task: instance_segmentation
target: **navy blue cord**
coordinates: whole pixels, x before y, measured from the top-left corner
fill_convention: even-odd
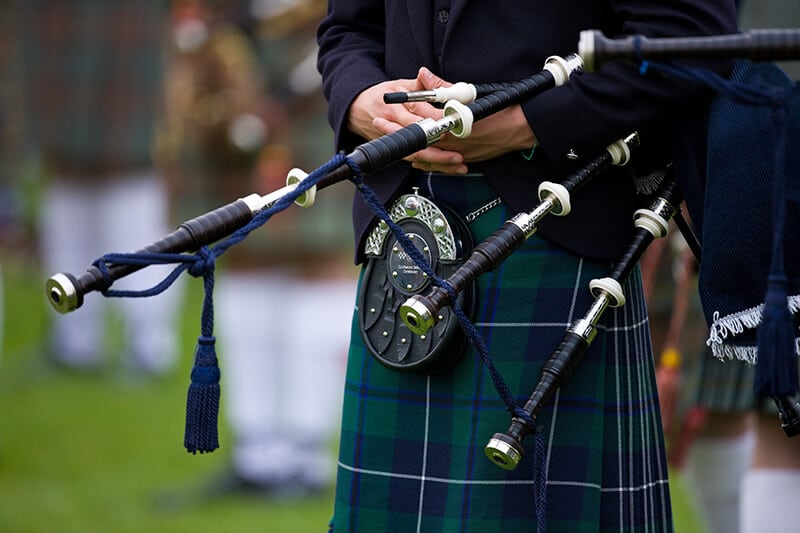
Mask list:
[[[545,533],[546,529],[546,485],[545,448],[544,439],[541,431],[536,431],[534,435],[534,470],[533,474],[534,484],[534,497],[537,522],[537,533]]]
[[[358,166],[348,158],[347,163],[352,172],[351,180],[368,205],[379,218],[387,224],[396,240],[415,263],[432,281],[432,283],[444,289],[449,295],[453,311],[466,336],[477,352],[482,362],[489,370],[494,387],[509,410],[516,416],[522,419],[532,427],[535,423],[528,414],[518,405],[505,381],[488,354],[488,349],[484,340],[477,328],[471,321],[466,314],[456,303],[457,294],[453,286],[447,281],[438,276],[422,254],[408,237],[399,225],[394,222],[378,196],[364,183],[363,174]]]
[[[143,266],[180,263],[166,278],[153,287],[139,291],[105,289],[102,294],[108,297],[149,297],[159,294],[171,286],[183,271],[188,270],[190,274],[196,277],[204,276],[208,272],[213,272],[215,259],[223,254],[229,248],[245,239],[250,233],[264,224],[275,214],[291,206],[297,198],[317,184],[332,170],[342,165],[346,158],[341,154],[337,154],[330,161],[313,172],[305,179],[298,183],[296,188],[279,199],[271,206],[259,212],[244,226],[233,233],[224,240],[210,248],[204,247],[195,254],[157,253],[114,253],[106,254],[93,263],[103,274],[108,287],[113,283],[108,270],[108,264]]]
[[[342,165],[345,159],[343,155],[338,154],[299,183],[295,189],[280,198],[272,205],[257,213],[247,224],[213,247],[203,246],[196,254],[152,253],[107,254],[95,261],[94,265],[100,270],[108,288],[102,292],[106,297],[129,297],[136,298],[153,296],[159,294],[171,286],[184,271],[195,277],[203,277],[204,297],[201,319],[201,331],[196,348],[187,399],[184,445],[190,453],[208,453],[219,447],[218,436],[218,419],[220,390],[219,385],[220,375],[215,348],[213,299],[215,262],[217,258],[233,245],[242,241],[251,232],[264,224],[275,214],[291,206],[297,198],[314,186],[332,170]],[[113,282],[107,264],[143,266],[175,263],[179,264],[162,281],[150,288],[138,291],[109,289]]]

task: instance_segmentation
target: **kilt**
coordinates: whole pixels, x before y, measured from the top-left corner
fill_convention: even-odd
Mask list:
[[[514,471],[504,471],[485,458],[483,448],[494,433],[508,429],[511,415],[491,383],[490,375],[471,347],[453,369],[438,376],[392,372],[374,360],[365,347],[354,319],[347,367],[333,525],[333,532],[452,531],[490,533],[532,532],[537,530],[534,491],[534,459],[544,462],[546,473],[546,525],[549,532],[672,531],[668,479],[649,331],[638,268],[624,287],[627,305],[606,311],[598,326],[598,334],[569,381],[538,417],[545,448],[541,457],[534,457],[533,436],[526,439],[526,455]],[[557,347],[570,321],[582,317],[593,301],[588,288],[589,280],[607,275],[610,265],[577,258],[534,235],[496,270],[480,277],[474,322],[489,346],[489,353],[520,405],[526,401],[538,381],[541,365]],[[422,194],[448,205],[463,216],[498,196],[481,177],[429,177],[420,184]],[[469,224],[476,243],[483,240],[513,215],[501,204]]]
[[[768,397],[758,397],[754,391],[754,385],[756,366],[737,359],[719,359],[712,356],[711,349],[707,348],[697,362],[688,370],[689,374],[696,373],[695,393],[690,395],[691,404],[700,406],[710,411],[722,413],[744,413],[754,410],[762,414],[767,414],[776,418],[776,424],[780,424],[778,413],[775,403]],[[800,372],[800,362],[797,370]]]
[[[751,411],[755,406],[756,398],[753,389],[755,374],[755,366],[739,360],[721,360],[712,356],[711,349],[707,348],[697,362],[699,372],[696,397],[696,404],[701,406],[711,411],[731,413]]]

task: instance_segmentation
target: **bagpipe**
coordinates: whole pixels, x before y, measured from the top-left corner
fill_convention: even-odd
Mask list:
[[[201,332],[195,353],[188,396],[184,445],[191,453],[212,451],[218,447],[217,422],[219,403],[219,376],[213,331],[213,292],[215,259],[277,213],[296,203],[306,207],[313,205],[317,191],[350,178],[387,227],[398,236],[398,240],[417,263],[424,263],[413,244],[408,244],[400,229],[363,180],[363,176],[373,173],[435,143],[447,132],[459,138],[468,136],[474,122],[548,89],[566,83],[572,73],[582,70],[581,58],[574,54],[563,58],[555,56],[548,58],[542,71],[517,82],[506,84],[502,88],[466,104],[454,100],[446,103],[441,120],[426,119],[360,145],[347,155],[338,154],[309,175],[297,168],[289,172],[286,186],[265,195],[254,193],[180,224],[177,229],[162,239],[136,252],[127,254],[107,254],[97,260],[82,274],[58,273],[50,277],[45,284],[46,295],[53,308],[60,313],[72,312],[81,306],[86,295],[97,291],[108,297],[143,297],[155,295],[165,290],[185,271],[204,280],[205,295],[201,320]],[[157,286],[141,291],[112,291],[113,282],[150,265],[176,263],[177,267]]]
[[[540,204],[529,213],[520,213],[475,248],[466,260],[464,248],[451,256],[441,252],[460,239],[454,236],[437,241],[437,234],[454,230],[416,194],[409,195],[387,210],[361,179],[438,141],[445,132],[461,138],[469,135],[474,122],[567,81],[573,73],[582,71],[588,56],[593,69],[605,60],[603,52],[617,48],[594,31],[590,48],[588,36],[581,35],[582,54],[549,58],[542,71],[519,82],[459,87],[452,92],[439,91],[387,96],[387,101],[446,101],[441,120],[426,119],[360,145],[347,155],[339,154],[310,174],[297,170],[290,173],[285,187],[266,195],[253,194],[181,224],[172,234],[134,254],[110,254],[96,261],[82,274],[57,273],[46,282],[46,292],[52,306],[62,314],[77,309],[88,292],[98,291],[107,296],[129,296],[133,294],[109,290],[114,281],[152,263],[182,263],[158,289],[162,290],[185,270],[207,281],[202,326],[189,393],[185,445],[190,452],[215,450],[219,374],[213,349],[213,313],[210,308],[214,258],[268,220],[273,214],[294,204],[312,205],[316,191],[349,178],[380,218],[376,235],[376,255],[387,248],[404,250],[401,259],[413,275],[397,282],[396,298],[381,317],[389,321],[397,310],[404,325],[419,338],[443,323],[445,330],[437,336],[448,339],[459,325],[491,370],[491,363],[482,340],[459,305],[460,294],[481,274],[495,268],[536,231],[536,225],[546,214],[565,215],[570,211],[570,195],[603,169],[627,163],[638,137],[634,134],[614,143],[585,166],[559,183],[545,182],[539,190]],[[496,387],[513,414],[511,425],[506,433],[497,433],[486,446],[487,457],[501,468],[514,469],[523,453],[522,439],[535,428],[535,417],[557,389],[565,383],[594,338],[597,322],[607,308],[625,304],[620,288],[650,242],[666,234],[669,219],[677,214],[681,198],[679,169],[673,167],[664,175],[660,189],[634,217],[634,237],[607,277],[592,281],[589,289],[596,300],[583,318],[569,326],[563,339],[542,370],[540,381],[524,408],[516,404],[497,372],[491,371]],[[450,366],[446,351],[424,342],[410,357],[407,349],[370,349],[381,363],[394,369],[429,372]],[[770,394],[787,414],[783,424],[800,432],[800,407],[791,396],[797,391],[790,386]],[[659,46],[659,40],[632,37],[627,57],[616,51],[613,60],[627,58],[639,62]],[[795,32],[784,39],[786,44],[756,57],[777,59],[800,58]],[[415,234],[438,246],[425,248],[405,234],[410,224]],[[378,337],[391,337],[398,344],[408,337],[385,334],[378,328]],[[671,43],[670,57],[683,55]],[[443,317],[441,311],[452,306],[452,317]],[[683,40],[693,46],[699,38]],[[393,280],[391,271],[380,274]],[[792,357],[796,382],[797,363]],[[733,47],[733,58],[742,55]],[[670,69],[666,74],[683,75]],[[428,212],[434,216],[416,216]]]

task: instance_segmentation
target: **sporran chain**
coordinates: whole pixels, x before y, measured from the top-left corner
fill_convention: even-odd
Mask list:
[[[473,222],[473,221],[495,207],[499,206],[502,202],[502,198],[498,197],[465,216],[465,220],[469,223]]]

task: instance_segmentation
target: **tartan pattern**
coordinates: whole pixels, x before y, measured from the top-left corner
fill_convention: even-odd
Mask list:
[[[696,364],[697,368],[690,369],[689,372],[696,371],[698,375],[696,379],[696,394],[691,398],[695,404],[712,411],[727,413],[742,413],[755,409],[762,413],[774,414],[778,424],[776,404],[768,397],[762,398],[756,396],[754,392],[755,366],[739,360],[721,360],[712,356],[710,349],[706,349]],[[800,373],[800,361],[798,369]]]
[[[535,532],[533,437],[526,439],[527,453],[515,471],[507,472],[490,463],[482,449],[494,433],[508,429],[510,416],[471,347],[455,369],[442,375],[428,376],[392,372],[373,360],[364,347],[355,321],[347,371],[333,530],[337,533],[361,531]],[[553,407],[546,407],[537,420],[543,431],[547,472],[547,526],[549,531],[672,531],[667,473],[647,320],[638,269],[624,288],[628,304],[617,310],[609,309],[600,324],[598,335],[568,384],[557,395]],[[491,356],[519,402],[524,403],[538,380],[541,365],[558,345],[570,320],[583,316],[592,301],[587,282],[607,274],[609,266],[575,258],[534,235],[495,271],[480,277],[475,322],[489,346]],[[468,184],[444,201],[464,215],[497,196],[478,178],[457,178]],[[500,206],[471,224],[478,243],[499,227],[512,213]]]
[[[168,19],[168,4],[160,1],[112,0],[28,0],[19,3],[21,27],[19,33],[29,91],[26,100],[34,140],[60,167],[76,171],[96,169],[103,171],[133,170],[150,167],[152,137],[162,99],[164,46]]]
[[[755,405],[755,396],[753,390],[753,385],[755,374],[755,367],[739,360],[721,360],[713,357],[709,348],[703,354],[698,363],[699,367],[699,375],[696,404],[713,411],[726,412],[744,412],[753,409]]]

